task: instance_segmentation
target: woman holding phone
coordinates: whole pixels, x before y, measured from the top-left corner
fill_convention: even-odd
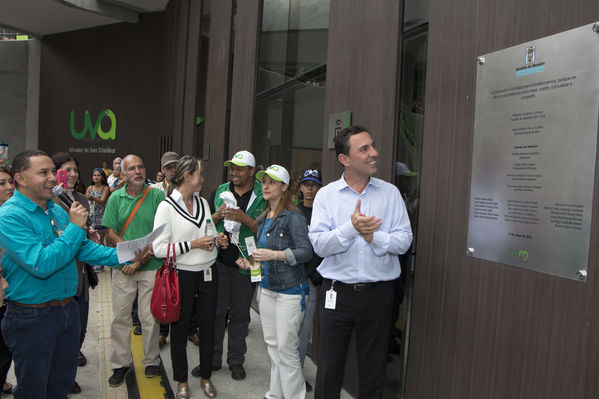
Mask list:
[[[179,159],[165,200],[158,206],[154,221],[154,229],[166,223],[166,228],[153,243],[154,255],[159,258],[165,258],[174,249],[179,280],[181,308],[179,321],[171,324],[171,356],[173,368],[173,377],[178,383],[176,399],[185,399],[190,397],[188,378],[188,364],[186,351],[189,323],[194,311],[197,318],[199,330],[200,383],[205,395],[211,399],[218,395],[211,381],[214,340],[214,329],[218,284],[218,273],[216,265],[217,246],[227,247],[228,238],[222,233],[217,234],[212,222],[209,203],[199,195],[204,181],[201,161],[193,156],[184,156]]]
[[[271,363],[270,386],[264,398],[282,398],[291,399],[304,398],[306,394],[306,387],[299,356],[299,332],[306,306],[306,300],[309,290],[304,264],[312,258],[313,251],[308,236],[307,224],[305,218],[293,204],[292,196],[289,190],[289,175],[286,169],[279,165],[271,165],[264,171],[258,172],[256,178],[262,182],[263,197],[267,202],[267,208],[257,221],[258,248],[252,254],[253,259],[261,262],[262,279],[259,285],[259,306],[264,338]],[[248,261],[240,258],[238,265],[245,268],[249,267]]]
[[[65,193],[71,200],[79,202],[89,211],[90,206],[86,196],[74,189],[79,178],[79,172],[76,160],[67,152],[54,153],[51,158],[57,170],[59,181]],[[87,271],[91,269],[86,267],[86,263],[76,260],[78,275],[78,286],[75,298],[79,306],[81,328],[80,337],[80,350],[85,339],[89,310],[89,277]],[[84,366],[87,362],[85,355],[80,351],[78,357],[78,367]],[[55,197],[54,202],[62,207],[68,213],[70,208],[57,197]],[[71,393],[81,393],[81,388],[76,381]]]

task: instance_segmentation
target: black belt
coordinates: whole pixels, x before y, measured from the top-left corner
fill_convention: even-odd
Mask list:
[[[9,300],[5,301],[9,304],[14,305],[21,307],[41,308],[46,307],[53,307],[64,306],[71,302],[73,299],[73,297],[69,297],[62,300],[52,300],[44,303],[36,304],[25,304]]]
[[[340,281],[336,280],[335,281],[333,287],[334,290],[337,287],[341,287],[351,289],[358,292],[360,291],[364,291],[369,289],[372,288],[378,284],[378,282],[374,282],[354,283],[344,283]],[[325,279],[331,283],[333,282],[333,280],[327,279]]]

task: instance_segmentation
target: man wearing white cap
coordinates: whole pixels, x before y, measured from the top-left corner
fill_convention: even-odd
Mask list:
[[[253,236],[255,240],[256,224],[256,218],[265,210],[265,202],[262,195],[261,185],[254,179],[255,167],[255,157],[249,152],[244,150],[235,153],[231,160],[224,162],[224,166],[228,167],[230,181],[220,185],[212,195],[209,202],[213,213],[212,217],[219,233],[224,231],[224,219],[240,223],[238,244],[229,246],[226,250],[219,250],[218,262],[219,272],[219,282],[215,329],[215,346],[212,366],[214,371],[221,368],[222,361],[225,320],[228,311],[229,316],[228,333],[228,345],[227,362],[233,379],[240,380],[245,378],[246,374],[243,365],[247,348],[245,340],[248,326],[251,301],[255,286],[251,283],[249,271],[240,269],[235,263],[239,257],[248,259],[245,238]],[[226,192],[232,193],[237,203],[238,209],[225,206],[221,194]]]

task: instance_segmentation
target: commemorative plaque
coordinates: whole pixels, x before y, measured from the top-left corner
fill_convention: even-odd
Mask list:
[[[478,57],[474,132],[467,246],[467,254],[478,258],[586,282],[593,196],[599,108],[599,22]]]

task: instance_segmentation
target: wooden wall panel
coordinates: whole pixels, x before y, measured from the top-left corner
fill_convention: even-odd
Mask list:
[[[251,150],[254,119],[254,110],[256,77],[257,55],[259,43],[259,37],[261,22],[261,0],[245,0],[237,3],[235,52],[234,53],[231,101],[231,112],[229,146],[229,156],[242,149]]]
[[[220,184],[224,181],[226,169],[222,167],[226,156],[225,138],[228,125],[227,114],[227,104],[231,50],[231,31],[233,0],[220,0],[211,2],[211,13],[207,87],[206,94],[204,141],[204,148],[209,145],[209,159],[205,164],[204,176],[205,180],[203,193],[206,196]]]
[[[325,183],[339,178],[342,172],[342,168],[338,161],[334,150],[327,150],[328,130],[328,114],[348,110],[352,112],[352,123],[365,126],[373,137],[379,151],[379,171],[377,176],[387,180],[391,178],[394,155],[394,133],[396,128],[397,92],[397,72],[399,48],[399,30],[400,2],[393,0],[331,0],[330,11],[327,62],[327,74],[325,98],[325,111],[322,170]],[[354,336],[349,345],[347,364],[345,370],[344,387],[353,394],[357,394],[358,380],[357,361]],[[318,344],[317,333],[313,335],[315,348]],[[318,331],[319,321],[316,317],[314,332]],[[317,354],[313,353],[313,358],[317,360]]]
[[[200,72],[201,19],[202,13],[202,5],[203,1],[191,0],[189,6],[188,24],[186,45],[185,75],[184,86],[182,122],[181,153],[190,154],[195,146],[196,134],[197,130],[195,122],[198,105],[198,97],[205,93],[198,93],[198,79]],[[203,154],[194,154],[201,158]]]
[[[599,3],[594,0],[550,0],[542,2],[531,0],[461,0],[454,2],[430,0],[429,41],[419,237],[409,353],[407,398],[593,398],[599,396],[599,385],[595,376],[599,361],[599,345],[596,338],[599,332],[599,297],[596,276],[599,271],[597,248],[591,244],[588,280],[586,284],[465,256],[467,229],[476,73],[476,56],[556,33],[599,20]],[[595,243],[599,237],[599,202],[595,195],[591,242]]]
[[[400,2],[393,0],[331,0],[328,38],[327,71],[322,169],[324,180],[328,182],[339,178],[342,169],[336,158],[334,150],[327,150],[328,130],[328,118],[330,114],[348,110],[352,112],[352,123],[364,125],[371,132],[379,151],[379,177],[387,180],[391,179],[394,156],[394,135],[396,123],[396,108],[397,75],[399,44],[399,28]]]

